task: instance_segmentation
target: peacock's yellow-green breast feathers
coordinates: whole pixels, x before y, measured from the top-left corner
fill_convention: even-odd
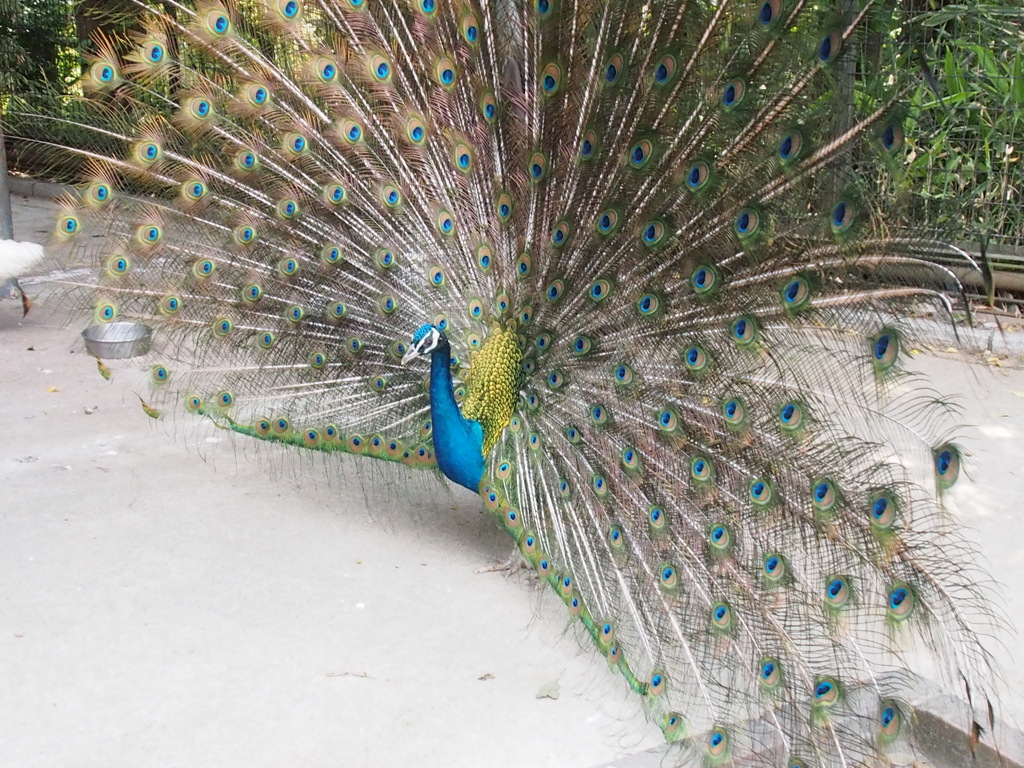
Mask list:
[[[462,414],[464,418],[476,420],[481,424],[484,436],[482,452],[485,457],[496,443],[502,431],[509,423],[517,402],[523,376],[521,355],[517,334],[512,330],[495,327],[470,359],[470,368],[465,378],[466,394],[462,404]]]

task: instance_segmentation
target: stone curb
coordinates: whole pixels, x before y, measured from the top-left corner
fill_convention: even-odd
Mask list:
[[[8,175],[8,186],[12,195],[48,199],[55,199],[72,190],[71,186],[52,182],[42,181],[21,177]]]

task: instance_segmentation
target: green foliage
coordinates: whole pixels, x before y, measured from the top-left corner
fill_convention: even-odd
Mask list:
[[[919,121],[909,128],[911,150],[908,156],[907,182],[919,201],[921,217],[945,235],[975,244],[988,232],[996,245],[1024,246],[1024,168],[1021,155],[1024,134],[1024,10],[1019,3],[987,2],[983,3],[947,5],[913,19],[924,34],[919,49],[925,62],[932,62],[933,85],[938,85],[939,96],[924,79],[910,100]]]
[[[36,90],[43,84],[65,90],[73,83],[78,71],[77,35],[71,5],[67,0],[0,0],[0,94],[23,93]]]

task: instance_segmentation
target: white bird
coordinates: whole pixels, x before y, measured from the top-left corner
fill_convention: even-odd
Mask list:
[[[31,302],[22,289],[17,280],[18,276],[23,275],[42,259],[44,254],[43,246],[30,242],[22,242],[11,240],[0,240],[0,298],[12,298],[16,296],[20,296],[23,308],[23,316],[27,314],[31,306]]]

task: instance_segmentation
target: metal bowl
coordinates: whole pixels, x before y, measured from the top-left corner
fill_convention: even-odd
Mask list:
[[[101,359],[113,359],[134,357],[146,354],[150,349],[152,338],[152,329],[140,323],[134,322],[112,322],[114,323],[99,324],[88,327],[81,333],[90,354]]]

